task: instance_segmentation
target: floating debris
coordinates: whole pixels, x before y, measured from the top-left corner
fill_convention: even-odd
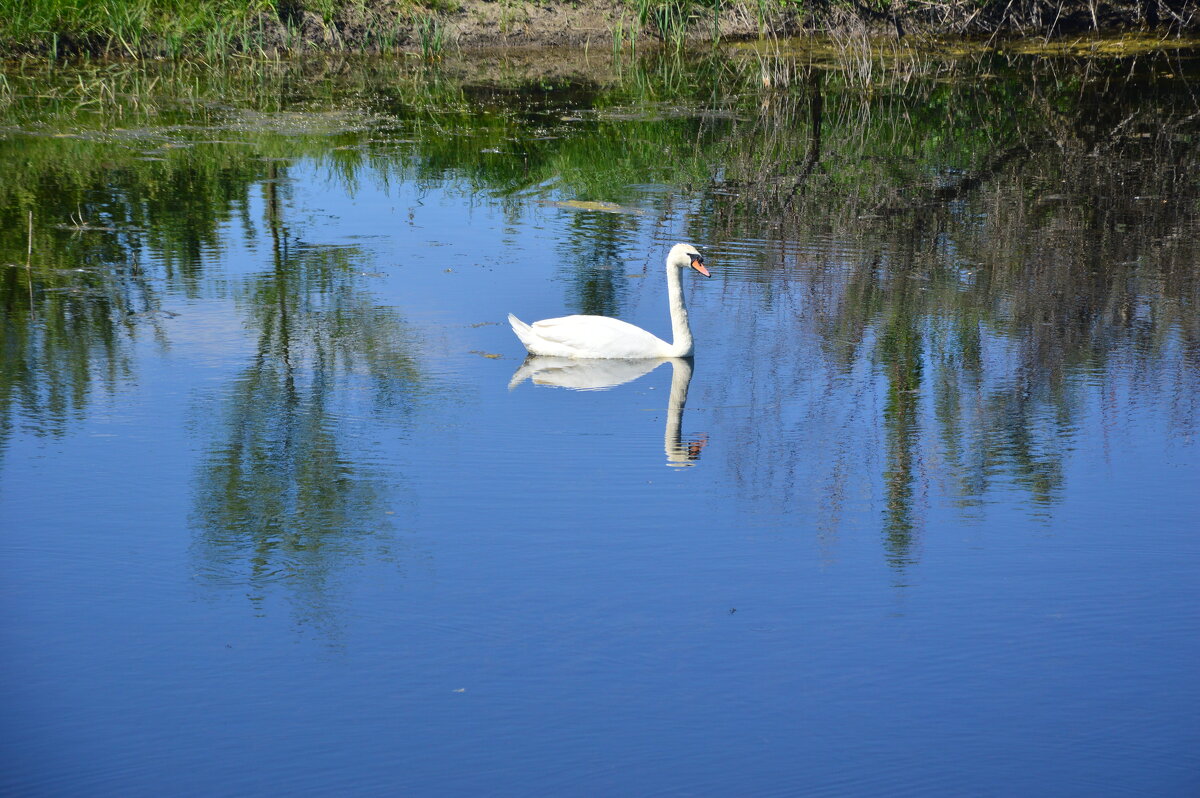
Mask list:
[[[620,205],[612,202],[600,201],[568,200],[564,201],[543,201],[541,204],[551,207],[573,210],[639,215],[644,215],[645,211],[635,208]]]

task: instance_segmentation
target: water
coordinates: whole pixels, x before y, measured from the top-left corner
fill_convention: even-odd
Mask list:
[[[735,51],[707,60],[451,62],[435,69],[373,59],[221,70],[126,66],[10,71],[0,146],[0,292],[5,306],[0,402],[4,713],[0,792],[24,795],[548,795],[1193,795],[1200,786],[1200,651],[1198,205],[1195,50],[1179,49],[1103,59],[1011,53],[874,59]],[[609,313],[668,336],[662,256],[679,239],[699,245],[715,277],[685,276],[696,358],[612,367],[528,364],[504,318]]]

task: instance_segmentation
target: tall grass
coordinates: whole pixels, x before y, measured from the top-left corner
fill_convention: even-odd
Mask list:
[[[731,13],[747,14],[747,3],[734,3],[730,0],[630,0],[639,26],[640,30],[656,36],[673,49],[682,50],[691,34],[701,35],[698,29],[707,18],[710,29],[708,37],[712,42],[722,39],[721,26],[722,17]],[[794,11],[802,8],[802,0],[755,0],[758,6],[760,33],[766,33],[771,9],[781,10],[790,6]]]
[[[446,45],[446,35],[444,26],[438,16],[428,15],[419,20],[416,27],[416,31],[422,57],[426,60],[436,60],[441,57]]]
[[[407,44],[419,47],[426,58],[436,58],[446,44],[445,15],[461,11],[465,0],[9,0],[0,4],[0,57],[33,53],[56,59],[77,54],[138,58],[151,56],[220,58],[233,52],[288,50],[312,45],[314,24],[325,46],[388,50]],[[937,29],[956,35],[1013,31],[1059,33],[1078,28],[1085,14],[1087,30],[1100,25],[1166,25],[1179,30],[1200,28],[1195,0],[1169,0],[1123,5],[1117,0],[907,0],[901,3],[885,0],[626,0],[627,14],[617,14],[610,28],[615,50],[636,49],[637,35],[651,35],[680,51],[691,37],[722,38],[722,25],[734,24],[742,34],[772,36],[793,28],[800,22],[844,34],[875,33],[889,27],[899,34],[911,22],[919,29]],[[501,33],[524,18],[531,0],[502,0]],[[339,28],[347,40],[319,28]]]
[[[459,9],[458,0],[261,0],[9,0],[13,13],[0,14],[0,55],[41,54],[52,59],[79,54],[129,58],[194,56],[212,61],[234,53],[259,53],[308,47],[312,24],[332,29],[348,18],[358,31],[347,45],[364,49],[393,49],[409,41],[419,44],[425,57],[437,57],[447,42],[444,23],[435,15]]]
[[[45,52],[54,57],[79,51],[114,56],[176,55],[187,46],[209,49],[242,40],[259,25],[259,20],[264,14],[278,17],[276,0],[18,0],[9,13],[0,18],[0,50]]]
[[[689,26],[700,13],[702,4],[696,0],[633,0],[638,21],[642,28],[656,34],[665,42],[677,49],[682,49],[686,39]],[[713,8],[719,8],[723,0],[712,0]]]

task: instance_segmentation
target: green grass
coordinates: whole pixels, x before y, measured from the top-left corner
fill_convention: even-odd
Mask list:
[[[436,57],[446,42],[443,27],[435,15],[461,10],[460,0],[403,0],[398,6],[378,0],[10,0],[12,12],[0,18],[0,54],[38,53],[56,58],[79,53],[113,57],[182,56],[254,51],[266,46],[288,49],[305,45],[297,27],[305,14],[314,14],[328,25],[345,14],[364,20],[365,30],[351,46],[384,48],[398,46],[405,38],[419,45],[425,57]],[[720,14],[733,6],[728,0],[628,0],[636,25],[622,19],[612,33],[617,47],[634,46],[638,34],[650,34],[679,49],[690,34],[711,19],[714,39],[719,37],[716,22]],[[801,7],[802,0],[756,0],[762,27],[767,27],[768,7],[783,12]],[[512,13],[516,16],[521,0],[516,0]]]
[[[446,43],[444,16],[462,11],[466,0],[7,0],[0,16],[0,58],[33,54],[54,60],[75,55],[134,58],[156,57],[218,59],[241,53],[259,54],[324,46],[311,40],[312,26],[338,27],[347,38],[330,37],[334,48],[377,50],[418,47],[425,58],[438,58]],[[1083,12],[1114,20],[1106,24],[1148,24],[1146,16],[1110,0],[1023,0],[1015,4],[1006,0],[930,0],[926,4],[910,0],[832,0],[822,3],[793,0],[626,0],[627,14],[617,14],[611,32],[614,50],[636,49],[638,36],[651,36],[680,51],[690,39],[721,39],[721,21],[754,20],[760,36],[771,36],[790,29],[802,18],[833,31],[862,30],[864,21],[875,28],[894,22],[893,13],[915,23],[916,30],[940,30],[954,36],[1024,31],[1048,35],[1056,22],[1071,17],[1077,26]],[[500,0],[504,10],[501,31],[524,19],[528,0]],[[1182,29],[1200,26],[1200,15],[1174,16],[1161,22]],[[928,21],[942,13],[941,23]]]
[[[277,15],[275,0],[91,0],[15,0],[15,8],[0,21],[0,48],[11,51],[41,51],[55,57],[77,51],[113,56],[174,55],[186,45],[205,47],[227,46],[254,29],[263,14]]]
[[[702,3],[698,0],[633,0],[639,23],[643,29],[657,35],[665,42],[677,49],[681,49],[685,43],[689,27],[703,12]],[[712,0],[712,7],[718,10],[723,0]]]
[[[417,41],[427,55],[439,53],[446,41],[443,25],[431,15],[459,9],[458,0],[403,0],[399,5],[375,0],[10,0],[11,13],[0,15],[0,56],[34,54],[47,56],[52,60],[71,55],[136,58],[198,56],[203,58],[309,47],[300,30],[303,22],[314,17],[329,27],[342,18],[351,18],[360,29],[349,46],[361,49],[393,49],[408,41]]]
[[[446,39],[444,27],[439,18],[433,15],[422,17],[417,24],[417,35],[422,57],[427,60],[436,60],[441,57],[446,45]]]

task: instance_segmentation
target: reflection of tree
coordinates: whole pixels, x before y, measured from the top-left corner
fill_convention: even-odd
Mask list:
[[[306,620],[326,624],[328,582],[333,572],[365,544],[365,540],[387,526],[382,478],[362,463],[361,453],[347,451],[346,415],[364,411],[358,400],[369,396],[370,409],[390,417],[410,411],[421,383],[408,334],[391,310],[375,306],[370,296],[351,285],[360,254],[353,250],[296,246],[282,220],[276,184],[268,184],[267,220],[273,242],[273,268],[250,282],[245,300],[257,336],[257,352],[225,400],[218,440],[210,447],[197,483],[196,514],[202,533],[197,545],[206,573],[214,581],[248,583],[257,597],[272,580],[296,583],[300,611]]]
[[[592,315],[619,316],[627,282],[622,257],[623,250],[633,236],[634,226],[628,215],[602,212],[573,212],[565,240],[558,247],[561,268],[571,296],[568,301],[575,306],[573,312]]]
[[[169,344],[164,327],[163,298],[171,292],[193,293],[203,275],[202,253],[220,249],[221,231],[265,166],[245,151],[214,148],[173,151],[171,160],[137,160],[134,141],[87,140],[83,134],[55,137],[15,134],[0,140],[0,159],[7,167],[0,179],[0,322],[3,333],[3,358],[0,362],[0,451],[18,418],[39,434],[62,434],[71,417],[82,413],[93,396],[135,378],[131,347],[140,337],[151,336],[164,347]],[[33,225],[32,241],[27,238],[30,218]]]
[[[0,216],[6,223],[0,258],[12,258],[19,250],[22,263],[0,264],[0,328],[4,347],[0,359],[0,454],[17,418],[37,434],[63,434],[70,419],[82,413],[96,391],[113,392],[121,383],[133,379],[131,345],[142,335],[151,335],[164,346],[168,343],[162,325],[162,258],[143,266],[140,253],[164,254],[144,234],[110,206],[124,205],[122,186],[111,186],[108,200],[68,202],[72,193],[43,187],[31,202],[37,210],[19,215],[10,207]],[[26,244],[28,222],[15,223],[20,216],[34,221],[32,235]],[[74,220],[69,227],[52,227],[48,220]],[[103,224],[87,224],[88,220],[103,220]]]
[[[883,476],[886,499],[883,527],[888,558],[895,564],[902,564],[908,560],[914,531],[913,507],[915,474],[920,429],[919,406],[923,365],[923,343],[912,301],[904,295],[912,291],[914,282],[901,276],[896,287],[898,294],[889,304],[889,312],[883,321],[878,350],[887,383],[883,420],[886,438],[886,463]]]
[[[77,89],[48,74],[46,92],[23,77],[3,111],[10,130],[45,129],[0,139],[0,271],[4,355],[0,399],[0,437],[23,415],[39,431],[55,430],[100,386],[118,385],[131,371],[130,341],[153,326],[163,291],[195,292],[203,283],[202,255],[220,248],[227,224],[247,208],[247,189],[269,173],[259,155],[310,156],[353,184],[361,175],[412,180],[495,200],[517,219],[524,204],[548,195],[635,204],[664,226],[689,213],[687,237],[721,254],[722,241],[754,253],[722,305],[749,356],[733,368],[763,429],[787,429],[785,439],[744,429],[746,461],[735,465],[748,490],[779,497],[819,484],[833,526],[863,472],[884,483],[888,556],[904,561],[920,531],[919,497],[935,478],[967,513],[1000,485],[1016,486],[1039,509],[1058,500],[1082,404],[1097,390],[1120,389],[1170,403],[1173,430],[1195,430],[1200,366],[1196,220],[1200,166],[1195,94],[1177,75],[1193,69],[1176,55],[1080,60],[990,54],[964,59],[919,56],[872,72],[869,87],[819,59],[722,55],[699,62],[657,57],[629,66],[619,78],[557,79],[551,89],[464,88],[460,79],[383,64],[347,70],[323,61],[200,75],[181,67],[96,69]],[[337,495],[287,498],[284,485],[300,483],[271,452],[304,450],[331,469],[346,446],[337,421],[347,379],[369,382],[381,407],[404,407],[413,381],[380,378],[406,350],[395,318],[370,306],[344,276],[353,252],[295,248],[271,208],[276,272],[253,283],[252,313],[261,352],[231,398],[227,479],[242,480],[248,513],[257,494],[276,496],[284,518],[315,513],[337,524]],[[617,313],[626,301],[617,258],[645,217],[579,213],[563,253],[575,306],[583,312]],[[359,96],[372,121],[350,124],[312,109],[346,101]],[[30,293],[22,271],[28,210],[37,222]],[[799,463],[793,437],[823,448],[830,458]],[[204,144],[200,128],[240,139],[234,147]],[[46,229],[74,216],[91,227],[84,233]],[[796,411],[784,400],[797,389],[812,390],[811,401]],[[371,480],[359,471],[339,491],[349,494]],[[85,109],[91,124],[105,136],[77,135]],[[241,512],[232,499],[222,530]],[[667,184],[643,196],[635,183]],[[274,423],[255,403],[278,410]]]
[[[853,112],[852,92],[820,97],[812,80],[796,80],[739,123],[735,151],[688,237],[711,241],[751,238],[766,222],[797,242],[762,252],[751,275],[762,287],[729,285],[762,297],[727,298],[726,306],[768,302],[774,317],[731,320],[773,364],[768,370],[738,369],[747,386],[725,389],[752,404],[752,414],[807,444],[794,447],[797,456],[736,463],[735,473],[753,493],[787,497],[806,485],[820,485],[830,519],[838,516],[860,468],[880,453],[885,554],[897,566],[909,561],[920,526],[919,502],[931,480],[940,480],[951,500],[970,513],[999,484],[1023,491],[1035,513],[1043,513],[1059,499],[1083,408],[1099,394],[1157,392],[1181,435],[1195,434],[1196,397],[1200,387],[1200,314],[1194,314],[1200,247],[1194,234],[1200,186],[1188,176],[1200,170],[1195,104],[1178,82],[1156,83],[1156,65],[1120,66],[1087,63],[1019,89],[1022,76],[984,86],[984,102],[948,85],[909,83],[898,92],[876,91]],[[840,143],[812,164],[808,159],[762,156],[771,152],[814,153],[823,141]],[[755,440],[732,451],[775,451],[770,433],[746,430]],[[814,397],[859,396],[859,407],[831,406]],[[819,341],[820,359],[792,342]],[[814,463],[802,457],[818,446],[830,455]],[[911,156],[939,140],[944,151]],[[803,375],[799,386],[776,375]],[[874,377],[884,380],[875,405]]]
[[[36,271],[11,266],[0,270],[0,326],[3,350],[0,360],[0,454],[18,417],[36,434],[63,434],[69,421],[84,410],[90,395],[97,390],[111,390],[131,375],[129,346],[134,333],[133,308],[139,306],[124,289],[129,288],[94,271],[73,273],[64,277],[40,266]]]

